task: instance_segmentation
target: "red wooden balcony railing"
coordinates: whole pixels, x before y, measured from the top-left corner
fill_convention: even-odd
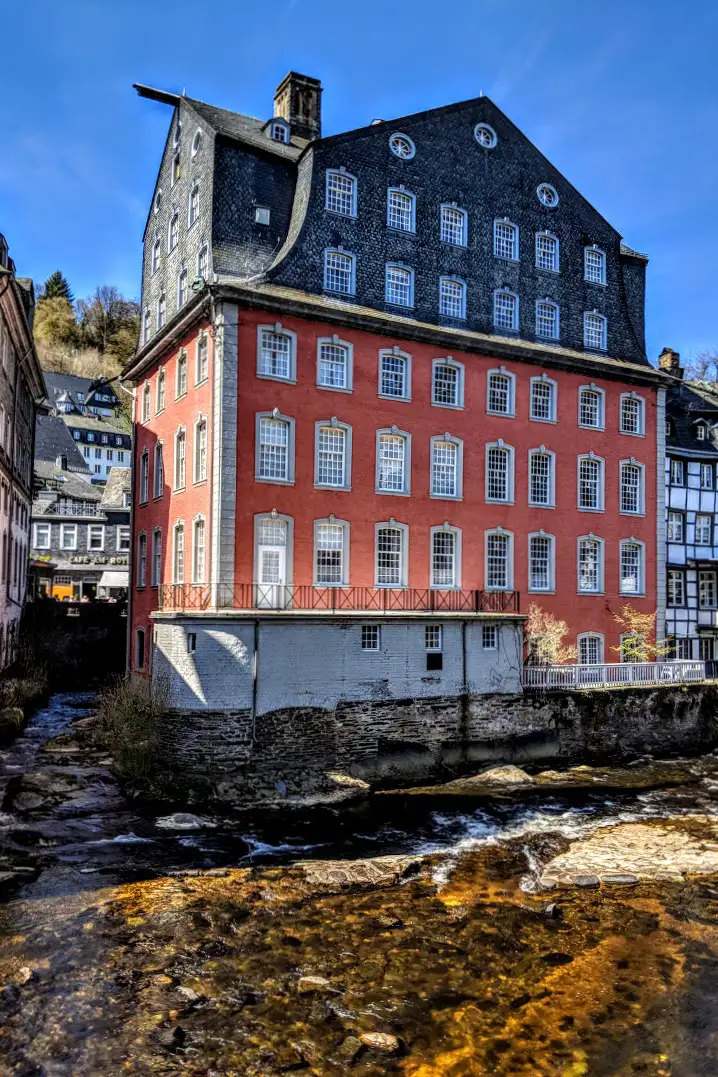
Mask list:
[[[214,609],[313,611],[343,612],[354,611],[380,614],[386,612],[520,613],[520,592],[487,590],[444,590],[432,588],[320,587],[309,585],[242,584],[228,585],[172,584],[159,587],[159,608],[165,611],[198,611]]]

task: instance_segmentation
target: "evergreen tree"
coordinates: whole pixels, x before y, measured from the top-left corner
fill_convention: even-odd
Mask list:
[[[48,277],[43,287],[43,299],[50,299],[61,298],[67,300],[70,304],[74,303],[74,296],[67,280],[58,269]]]

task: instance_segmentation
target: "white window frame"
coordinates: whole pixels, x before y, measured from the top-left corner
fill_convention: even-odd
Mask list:
[[[619,432],[626,436],[645,437],[645,399],[639,394],[635,392],[620,393],[619,406]],[[638,431],[625,430],[623,427],[623,405],[625,399],[638,403]]]
[[[148,449],[144,449],[140,455],[138,493],[138,503],[142,505],[148,503],[149,499],[149,453]]]
[[[605,643],[603,634],[598,632],[585,632],[577,635],[577,659],[580,664],[589,665],[602,665],[604,661],[604,647]],[[597,640],[598,644],[597,655],[598,653],[598,659],[596,663],[580,663],[581,643],[593,639]]]
[[[36,522],[33,527],[33,549],[42,550],[49,550],[51,547],[51,523],[47,522]],[[45,532],[45,528],[47,541],[40,543],[39,538],[40,534]]]
[[[289,124],[282,119],[274,118],[269,125],[269,132],[270,138],[283,144],[290,144],[290,131]]]
[[[604,390],[594,383],[589,383],[591,384],[579,386],[578,393],[578,413],[577,420],[579,428],[595,430],[605,430],[605,401],[606,395]],[[598,425],[593,425],[582,422],[581,413],[582,392],[590,392],[598,395]]]
[[[584,282],[606,286],[606,252],[594,244],[584,247]],[[588,275],[588,256],[589,252],[600,256],[600,263],[599,280],[594,279]]]
[[[493,250],[494,256],[501,259],[515,262],[519,261],[519,226],[505,217],[503,218],[494,220],[493,229]],[[509,226],[513,231],[512,249],[513,253],[510,255],[499,253],[498,248],[499,244],[498,233],[499,226]]]
[[[466,309],[467,289],[466,282],[461,278],[454,276],[442,275],[439,280],[439,316],[456,320],[466,320]],[[442,309],[442,301],[444,300],[443,287],[448,284],[458,286],[460,291],[459,314],[448,313]]]
[[[195,352],[195,385],[205,384],[209,377],[209,333],[205,330],[199,332],[196,343]],[[206,350],[206,365],[207,371],[204,376],[200,376],[200,351],[203,344]]]
[[[416,234],[416,196],[402,186],[397,187],[390,187],[387,189],[386,210],[386,221],[387,227],[394,231],[402,233]],[[398,195],[408,200],[409,218],[409,228],[403,228],[391,223],[391,203],[392,195]]]
[[[158,297],[156,309],[157,313],[157,330],[163,328],[166,323],[166,294],[163,290]]]
[[[177,280],[177,305],[178,309],[183,306],[187,299],[188,293],[189,280],[187,267],[183,266],[180,270]]]
[[[684,569],[667,569],[667,581],[666,602],[667,608],[682,608],[686,606],[686,573]],[[680,592],[679,597],[681,601],[672,601],[678,589]],[[680,589],[675,586],[676,582],[680,582]]]
[[[466,210],[453,203],[443,203],[440,208],[440,241],[451,246],[466,247],[468,244],[468,214]],[[458,242],[453,239],[446,238],[444,231],[447,213],[455,213],[461,217],[461,237]]]
[[[686,537],[686,524],[685,513],[679,510],[669,509],[667,513],[666,528],[666,541],[669,543],[676,543],[681,544],[685,543]],[[677,522],[681,527],[677,535],[676,526]]]
[[[151,312],[149,309],[145,309],[143,316],[143,344],[147,344],[149,342],[151,335]]]
[[[460,590],[462,585],[462,530],[445,522],[442,526],[430,527],[429,564],[430,588],[441,590]],[[454,582],[450,585],[436,582],[435,576],[434,553],[434,542],[435,536],[440,534],[451,534],[454,538]]]
[[[530,507],[547,508],[555,508],[556,464],[556,454],[542,445],[537,448],[528,450],[528,469],[527,473],[528,481],[528,503]],[[549,462],[548,487],[548,502],[535,501],[532,497],[531,474],[532,459],[537,456],[545,456]]]
[[[312,570],[313,586],[318,587],[347,587],[350,583],[350,523],[346,520],[332,516],[313,521],[313,559]],[[342,534],[342,565],[341,580],[337,582],[327,582],[319,580],[318,569],[318,554],[319,550],[318,539],[318,534],[320,526],[333,526],[341,528]]]
[[[452,435],[447,431],[446,433],[432,436],[430,440],[429,481],[429,495],[431,499],[442,500],[462,500],[463,496],[463,440]],[[434,491],[434,452],[435,446],[440,443],[454,445],[456,452],[455,494],[438,493]]]
[[[645,553],[645,543],[633,537],[626,539],[619,540],[619,557],[618,561],[619,593],[639,597],[645,596],[645,575],[646,577],[645,564],[646,560]],[[624,588],[624,579],[622,571],[622,567],[623,551],[625,546],[635,546],[639,551],[637,590],[633,591]]]
[[[411,388],[412,356],[395,346],[391,349],[380,349],[378,359],[378,396],[385,399],[411,401]],[[405,368],[404,386],[405,390],[404,394],[400,395],[393,394],[382,391],[382,366],[384,358],[400,358],[404,360]]]
[[[151,416],[151,390],[150,383],[146,382],[143,388],[142,395],[142,414],[141,421],[143,425],[149,423]]]
[[[188,450],[186,431],[185,426],[181,426],[176,429],[174,436],[173,453],[173,492],[180,492],[186,489],[187,481],[187,464]],[[184,480],[180,485],[178,482],[180,470],[178,466],[180,458],[178,452],[179,445],[182,438],[184,439]]]
[[[273,510],[269,512],[262,512],[254,514],[253,535],[253,582],[258,585],[259,579],[259,540],[262,521],[271,519],[280,521],[286,525],[286,557],[285,564],[286,586],[290,587],[293,583],[294,524],[294,517]]]
[[[156,236],[153,244],[151,258],[151,275],[154,276],[158,271],[161,265],[161,254],[162,244],[160,236]]]
[[[77,550],[78,528],[77,523],[60,523],[60,550]],[[71,536],[71,543],[66,545],[65,538],[66,534]]]
[[[698,571],[698,609],[715,609],[718,602],[718,575],[715,569],[702,569]],[[708,588],[704,587],[705,583],[709,583],[709,596],[713,601],[705,601],[704,597]]]
[[[361,628],[360,642],[362,651],[377,652],[381,650],[381,626],[376,624],[363,624]]]
[[[714,518],[712,513],[696,513],[694,529],[694,544],[697,546],[708,547],[712,545],[714,525]],[[703,534],[707,525],[707,540],[708,541],[699,541],[699,532]],[[707,524],[704,523],[699,525],[699,520],[707,521]]]
[[[196,485],[206,482],[208,478],[209,466],[209,428],[208,419],[205,414],[199,414],[195,420],[193,430],[193,484]],[[202,425],[204,425],[204,434],[205,438],[204,453],[204,475],[200,474],[199,467],[201,458],[199,442],[199,436]]]
[[[700,474],[700,488],[702,489],[713,490],[715,485],[715,465],[712,463],[701,463]],[[704,480],[706,475],[710,475],[710,480],[707,484]]]
[[[494,442],[487,443],[485,447],[485,502],[495,504],[514,504],[515,486],[515,452],[513,447],[505,443],[502,438]],[[507,470],[507,498],[502,498],[489,497],[489,460],[490,450],[500,449],[506,452],[508,461]]]
[[[514,590],[514,533],[502,527],[487,529],[484,533],[484,578],[486,590],[504,592]],[[507,585],[499,587],[489,583],[489,574],[488,570],[489,560],[489,538],[494,535],[501,535],[507,537]]]
[[[493,328],[498,329],[504,332],[518,332],[520,322],[519,317],[519,307],[520,303],[518,294],[507,288],[496,288],[493,293]],[[501,296],[510,297],[514,299],[512,326],[507,326],[499,325],[496,320],[497,316],[497,299]]]
[[[148,554],[147,537],[147,533],[143,530],[139,532],[137,539],[137,557],[136,584],[137,588],[145,588],[147,584],[147,558]]]
[[[203,255],[207,254],[207,270],[209,267],[209,249],[207,243],[203,243],[200,247],[197,253],[196,262],[197,277],[206,281],[206,276],[201,271],[201,263],[203,259]]]
[[[329,419],[316,421],[314,425],[314,487],[318,489],[351,491],[352,465],[352,427],[333,416]],[[339,484],[332,484],[319,481],[319,435],[322,428],[340,429],[344,431],[344,471],[343,482]]]
[[[324,290],[334,295],[355,295],[356,291],[356,256],[340,247],[334,247],[324,249],[323,268],[323,286]],[[348,267],[349,276],[347,289],[338,289],[330,286],[328,282],[329,278],[330,268],[328,262],[331,255],[337,255],[347,259],[349,264]],[[346,272],[345,268],[342,272]]]
[[[560,242],[558,236],[547,230],[543,230],[535,232],[535,267],[542,271],[557,274],[560,272]],[[553,263],[550,267],[539,264],[539,239],[549,239],[553,241]]]
[[[622,515],[641,516],[645,516],[645,466],[634,458],[619,461],[619,513]],[[639,483],[638,484],[638,494],[639,508],[635,511],[622,509],[623,471],[624,466],[630,466],[638,468]]]
[[[160,527],[153,528],[150,558],[150,587],[159,587],[161,582],[162,570],[162,532]]]
[[[193,584],[205,584],[207,575],[207,530],[206,519],[203,514],[199,514],[192,520],[192,569],[191,578]],[[203,570],[200,576],[197,570],[197,554],[198,546],[196,538],[198,529],[201,523],[203,530]]]
[[[605,460],[592,452],[579,454],[577,458],[577,486],[576,490],[577,498],[577,509],[581,512],[605,512]],[[599,477],[598,506],[594,507],[584,506],[580,505],[581,462],[585,459],[589,459],[597,462],[599,466]]]
[[[675,457],[669,457],[669,481],[671,485],[681,488],[685,488],[685,464],[683,460]]]
[[[170,217],[168,224],[167,241],[167,250],[168,254],[173,252],[177,248],[179,240],[178,234],[179,230],[179,212],[175,209]],[[174,244],[172,241],[174,238]]]
[[[603,539],[590,532],[589,534],[579,536],[576,541],[576,584],[577,594],[582,595],[601,595],[605,593],[605,544]],[[592,542],[598,544],[597,589],[589,589],[581,588],[580,584],[581,576],[581,564],[580,555],[582,542]]]
[[[166,375],[163,367],[158,373],[156,384],[155,407],[155,415],[160,414],[165,410],[166,396]]]
[[[284,328],[279,321],[273,325],[267,324],[257,325],[257,341],[256,374],[257,378],[296,384],[296,369],[297,335],[294,331]],[[288,360],[288,376],[266,372],[261,369],[262,341],[264,332],[286,337],[289,343]]]
[[[162,497],[164,492],[164,440],[158,439],[155,443],[153,454],[153,478],[152,482],[153,496],[153,500]],[[159,481],[161,476],[161,484]]]
[[[383,428],[376,431],[375,493],[385,496],[410,496],[411,492],[411,434],[399,429],[396,425],[390,428]],[[403,439],[404,445],[403,473],[402,478],[402,490],[382,489],[379,482],[380,474],[380,451],[381,439],[385,437],[395,437]]]
[[[408,586],[409,526],[391,518],[386,521],[382,521],[375,524],[374,557],[375,588],[404,589]],[[386,528],[398,530],[401,536],[399,583],[380,583],[378,569],[378,537],[381,530]]]
[[[515,418],[516,390],[516,375],[503,366],[499,368],[491,369],[487,371],[486,389],[486,413],[492,415],[496,415],[508,418]],[[491,391],[491,379],[493,375],[500,375],[509,378],[508,395],[508,410],[504,411],[496,410],[490,407]]]
[[[536,300],[535,307],[535,335],[542,340],[559,340],[561,331],[560,324],[560,308],[558,303],[554,300],[548,297],[544,297]],[[550,307],[554,313],[554,332],[550,334],[545,333],[540,330],[539,317],[539,307]]]
[[[129,524],[121,524],[116,526],[116,535],[115,537],[116,549],[118,553],[129,553],[131,549],[131,528]]]
[[[104,524],[87,524],[87,547],[88,553],[97,552],[104,552],[105,546],[105,528]],[[93,532],[96,532],[99,531],[100,542],[100,546],[92,546],[92,540]]]
[[[185,349],[180,349],[177,356],[175,375],[175,399],[178,400],[183,398],[187,394],[188,388],[187,353]],[[184,386],[182,389],[182,382],[181,373],[184,368]]]
[[[203,135],[202,129],[198,127],[196,130],[191,143],[191,157],[195,157],[197,154],[200,148]]]
[[[414,305],[414,270],[410,267],[399,263],[389,262],[385,264],[385,301],[389,306],[405,309],[412,309]],[[395,270],[408,275],[408,303],[401,303],[389,298],[390,291],[389,270]]]
[[[539,376],[535,376],[530,379],[530,410],[529,417],[531,421],[556,424],[557,420],[557,408],[558,386],[556,381],[550,378],[544,372]],[[534,387],[538,384],[551,386],[550,412],[548,417],[538,416],[534,414]]]
[[[256,482],[267,483],[277,485],[294,485],[295,479],[295,419],[282,414],[276,408],[272,411],[255,413],[255,466],[254,477]],[[282,478],[265,477],[260,474],[260,438],[261,422],[264,418],[285,423],[288,428],[287,451],[287,478]]]
[[[343,168],[330,168],[326,169],[325,178],[325,211],[341,216],[357,218],[357,192],[358,184],[356,176],[349,173]],[[330,191],[331,181],[334,176],[339,177],[343,180],[349,181],[351,187],[351,191],[349,196],[350,204],[350,208],[349,213],[330,205]]]
[[[195,181],[192,185],[189,192],[188,199],[187,230],[191,229],[198,221],[200,215],[199,211],[200,203],[199,195],[200,189],[200,185],[199,181]],[[196,194],[196,202],[193,215],[193,198]]]
[[[432,406],[457,410],[463,410],[464,406],[465,365],[455,360],[450,356],[440,358],[434,358],[432,362]],[[456,382],[457,398],[455,404],[436,400],[436,372],[439,367],[447,367],[456,371],[457,375]]]
[[[607,349],[607,317],[600,312],[594,309],[593,311],[585,311],[583,315],[584,343],[584,348],[593,351],[605,352]],[[601,340],[598,346],[588,342],[589,325],[588,319],[593,318],[600,320],[601,328]]]
[[[555,537],[542,529],[528,534],[527,557],[527,590],[531,593],[555,593],[556,587],[555,581],[556,577],[556,546]],[[548,579],[548,587],[541,587],[532,585],[531,568],[532,555],[531,548],[531,541],[536,538],[549,541]]]
[[[345,392],[353,392],[353,344],[340,338],[336,333],[331,337],[321,337],[317,339],[316,366],[316,387],[326,391]],[[344,349],[346,354],[345,371],[345,384],[341,386],[332,385],[324,383],[320,380],[322,346],[340,347]]]
[[[177,520],[174,524],[172,530],[172,583],[175,585],[182,585],[185,583],[187,574],[187,549],[185,528],[183,520]],[[178,566],[178,548],[177,537],[180,530],[182,534],[182,579],[178,578],[179,574],[177,570]]]

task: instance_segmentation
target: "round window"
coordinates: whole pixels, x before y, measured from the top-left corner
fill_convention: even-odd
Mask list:
[[[406,135],[399,133],[393,133],[390,138],[389,143],[391,151],[398,157],[404,159],[412,159],[415,155],[415,146],[412,140]]]
[[[555,188],[551,185],[546,183],[541,183],[537,189],[537,196],[540,202],[544,205],[551,208],[557,206],[559,202],[559,195]]]
[[[477,123],[474,129],[474,136],[479,145],[483,148],[490,149],[495,147],[497,143],[497,137],[495,131],[490,125],[483,123]]]
[[[157,214],[161,208],[162,200],[162,192],[160,188],[155,195],[154,204],[154,213]]]
[[[191,154],[194,158],[198,152],[201,144],[202,137],[202,133],[201,129],[198,129],[195,134],[193,138],[191,149]]]

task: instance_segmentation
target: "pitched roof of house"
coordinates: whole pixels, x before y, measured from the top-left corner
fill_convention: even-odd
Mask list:
[[[38,464],[43,463],[50,463],[54,465],[58,456],[63,456],[67,458],[68,470],[89,475],[89,468],[84,458],[77,447],[62,417],[39,414],[36,420],[35,453],[35,470],[39,475]]]
[[[112,467],[109,472],[107,482],[102,495],[102,505],[103,509],[112,508],[125,508],[124,494],[131,492],[131,473],[130,468]]]
[[[91,379],[79,375],[59,373],[52,371],[43,371],[48,398],[52,407],[59,403],[68,401],[78,408],[83,408],[89,405],[111,407],[115,407],[114,403],[99,401],[95,399],[97,393],[110,394],[117,400],[117,395],[112,387],[104,383],[98,383],[98,379]]]
[[[668,390],[667,397],[667,412],[671,425],[670,432],[667,436],[667,448],[691,450],[702,455],[710,454],[718,456],[718,446],[714,440],[712,428],[718,421],[718,392],[710,385],[704,383],[675,380]],[[699,440],[696,436],[696,422],[703,417],[711,429],[709,436]]]
[[[185,98],[186,102],[219,134],[288,159],[297,160],[308,141],[292,134],[288,144],[272,139],[266,132],[267,121],[221,108],[190,98]]]
[[[75,414],[71,413],[63,416],[61,420],[69,427],[72,428],[92,430],[110,434],[120,434],[130,437],[130,432],[111,420],[102,418],[91,414]]]

